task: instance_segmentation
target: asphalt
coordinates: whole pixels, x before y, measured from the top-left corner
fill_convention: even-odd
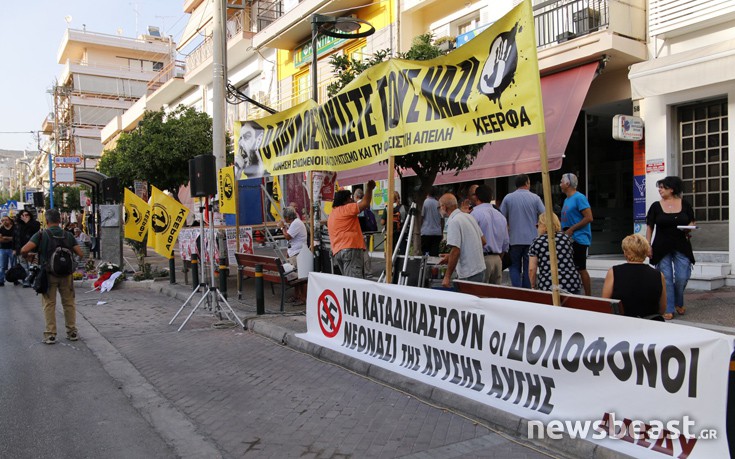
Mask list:
[[[182,326],[186,317],[203,295],[192,291],[190,272],[187,286],[179,263],[176,274],[177,283],[171,284],[168,278],[138,282],[127,280],[110,292],[102,294],[91,291],[90,281],[77,282],[78,310],[86,325],[80,328],[83,338],[98,357],[112,377],[121,382],[133,404],[161,433],[182,457],[214,457],[212,440],[219,444],[216,434],[200,435],[201,423],[211,423],[222,413],[211,412],[202,420],[186,410],[186,401],[166,388],[172,385],[171,374],[187,377],[214,371],[222,375],[222,370],[195,366],[192,362],[213,360],[226,368],[242,349],[240,341],[258,335],[306,356],[311,356],[408,394],[423,403],[456,413],[487,429],[512,446],[517,442],[529,448],[529,454],[523,453],[521,457],[549,456],[554,457],[620,457],[615,453],[586,442],[558,441],[552,445],[529,443],[524,437],[525,421],[496,410],[480,408],[467,400],[311,344],[295,335],[306,331],[305,304],[286,302],[285,312],[280,311],[280,291],[266,288],[264,298],[265,314],[257,314],[253,279],[244,281],[241,296],[236,291],[236,273],[230,273],[227,292],[228,304],[219,301],[220,312],[211,310],[205,300],[188,322]],[[713,291],[686,291],[687,314],[675,318],[676,323],[709,329],[735,336],[735,288],[726,287]],[[132,344],[124,338],[155,331],[169,336],[180,327],[188,331],[233,327],[231,334],[207,335],[206,348],[222,346],[223,352],[203,353],[196,344],[184,347],[162,340],[146,344]],[[221,377],[193,379],[202,382],[215,394],[227,394],[235,390],[232,379]],[[155,266],[168,267],[168,261],[154,255],[146,259]],[[230,308],[245,324],[246,332],[228,318]],[[593,296],[599,296],[603,281],[593,279]],[[148,349],[161,346],[166,351],[151,354]],[[231,404],[215,404],[221,410],[233,409]],[[480,434],[475,435],[476,448],[483,445]],[[191,340],[204,339],[205,334],[193,334]],[[181,314],[173,321],[177,308],[181,308]],[[176,364],[185,367],[186,371],[177,371]],[[213,401],[227,401],[227,395]],[[131,360],[130,355],[138,355],[138,361]],[[255,372],[247,378],[259,378]],[[396,457],[391,452],[382,457]]]

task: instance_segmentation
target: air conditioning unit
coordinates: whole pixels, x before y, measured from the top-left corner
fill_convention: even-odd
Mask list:
[[[589,33],[597,30],[600,25],[600,11],[590,8],[586,8],[573,13],[573,20],[577,36]]]

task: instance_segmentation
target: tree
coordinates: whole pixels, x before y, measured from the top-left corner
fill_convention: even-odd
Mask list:
[[[401,169],[413,169],[420,181],[420,188],[414,197],[418,209],[420,209],[437,176],[441,173],[448,171],[453,171],[457,172],[470,167],[476,158],[479,151],[486,143],[468,145],[414,153],[395,157],[395,165],[400,175]],[[389,50],[382,50],[375,53],[372,58],[362,61],[357,61],[344,56],[332,56],[330,63],[337,75],[337,80],[328,86],[328,95],[332,97],[367,68],[374,66],[389,57]],[[399,58],[418,61],[430,60],[445,54],[433,41],[432,34],[428,33],[414,37],[412,47],[405,53],[397,54]],[[417,214],[414,236],[414,247],[420,247],[419,241],[421,217],[420,210]]]
[[[178,200],[179,187],[189,182],[189,160],[196,156],[212,152],[212,120],[210,116],[194,109],[180,105],[167,115],[162,109],[158,111],[146,111],[142,120],[132,132],[121,134],[115,148],[102,156],[98,168],[105,175],[118,177],[122,186],[131,187],[134,180],[146,180],[149,184],[163,190],[167,190]],[[232,163],[231,156],[227,163]]]

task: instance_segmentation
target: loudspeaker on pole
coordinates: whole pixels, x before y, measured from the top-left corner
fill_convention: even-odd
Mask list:
[[[192,197],[205,197],[217,194],[216,161],[215,156],[211,154],[203,154],[190,159],[189,166],[190,191]]]
[[[33,195],[33,203],[34,207],[39,208],[43,207],[45,206],[44,199],[44,192],[40,191],[38,192],[34,192]]]
[[[103,200],[106,202],[111,202],[115,203],[119,202],[120,198],[119,179],[116,177],[110,177],[102,181]]]

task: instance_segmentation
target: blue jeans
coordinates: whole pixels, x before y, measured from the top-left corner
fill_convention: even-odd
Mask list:
[[[528,253],[530,245],[511,245],[509,252],[511,260],[511,264],[509,268],[510,279],[513,287],[531,288],[531,286],[528,272],[529,268],[529,257]]]
[[[12,260],[13,262],[14,253],[12,249],[0,249],[0,283],[5,283],[5,273],[11,266]]]
[[[692,268],[691,261],[683,254],[676,251],[663,257],[656,267],[664,276],[666,283],[667,302],[666,309],[666,313],[674,314],[675,306],[684,307],[684,291],[690,277]]]

